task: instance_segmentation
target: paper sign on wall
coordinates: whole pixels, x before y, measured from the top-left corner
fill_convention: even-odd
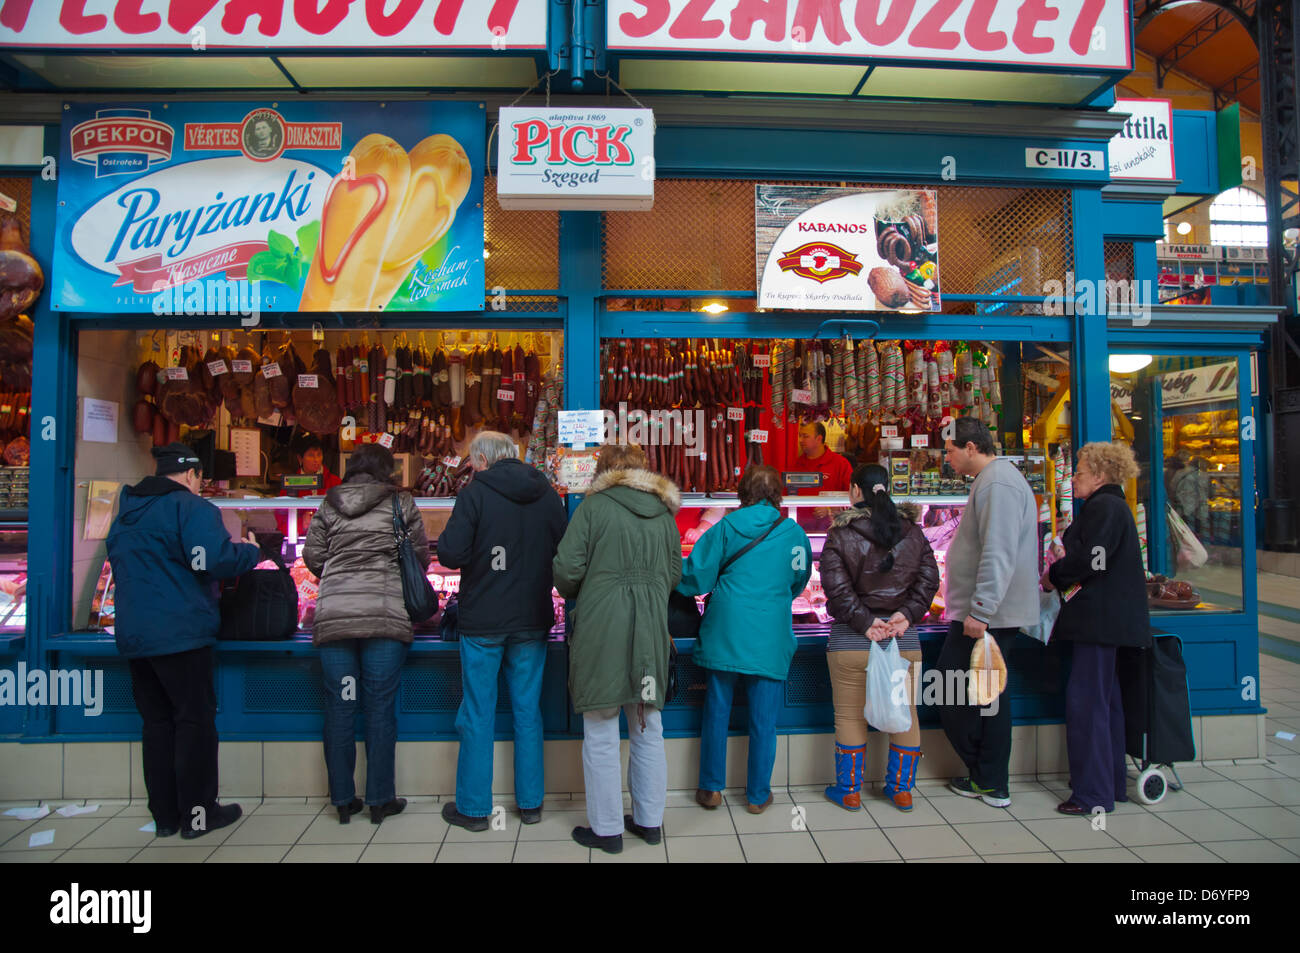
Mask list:
[[[118,419],[120,406],[117,402],[105,401],[87,397],[83,399],[82,428],[82,439],[86,441],[110,443],[117,443]]]

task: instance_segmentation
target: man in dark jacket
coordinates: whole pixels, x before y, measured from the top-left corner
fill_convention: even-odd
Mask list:
[[[485,430],[473,439],[468,452],[476,477],[457,497],[453,512],[437,543],[438,560],[444,567],[462,570],[458,604],[463,696],[456,723],[460,739],[455,802],[444,805],[443,816],[448,822],[476,832],[487,829],[492,808],[493,741],[499,670],[504,662],[514,718],[514,757],[516,798],[524,823],[538,823],[544,794],[542,724],[540,698],[548,632],[554,623],[551,563],[567,525],[563,503],[542,473],[520,462],[517,447],[508,435]]]
[[[116,641],[119,652],[129,660],[134,698],[143,720],[143,770],[157,836],[168,837],[182,827],[181,837],[189,839],[231,824],[242,815],[239,805],[218,805],[218,740],[215,724],[216,702],[213,679],[213,649],[220,626],[217,580],[237,576],[256,566],[260,549],[250,534],[248,543],[232,542],[217,508],[197,495],[201,482],[201,463],[190,447],[177,443],[153,450],[157,474],[124,489],[106,543],[116,589]]]

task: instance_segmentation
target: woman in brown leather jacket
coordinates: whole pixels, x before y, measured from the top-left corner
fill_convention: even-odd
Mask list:
[[[910,811],[920,749],[920,732],[914,700],[922,653],[915,625],[927,614],[940,582],[935,556],[918,523],[919,510],[909,503],[897,508],[888,491],[889,477],[884,467],[872,464],[854,468],[849,493],[853,508],[838,515],[829,530],[820,561],[820,575],[829,610],[834,619],[827,646],[827,661],[832,683],[836,744],[836,783],[825,790],[828,799],[849,810],[860,810],[868,728],[863,716],[866,694],[866,671],[871,641],[897,639],[900,654],[914,666],[908,677],[911,725],[907,732],[891,735],[884,793],[899,810]]]

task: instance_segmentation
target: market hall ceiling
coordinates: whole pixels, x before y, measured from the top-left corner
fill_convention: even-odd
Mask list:
[[[1177,71],[1214,92],[1216,109],[1235,101],[1254,113],[1259,114],[1261,91],[1259,80],[1258,57],[1253,35],[1246,26],[1255,12],[1256,0],[1237,0],[1233,2],[1187,2],[1183,0],[1134,0],[1136,48],[1154,59],[1157,81],[1162,81],[1169,71]]]

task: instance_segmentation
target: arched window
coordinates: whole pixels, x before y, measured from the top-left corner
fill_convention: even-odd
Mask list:
[[[1267,245],[1267,218],[1264,200],[1258,193],[1241,186],[1222,192],[1210,205],[1211,243],[1218,245],[1261,246]]]

